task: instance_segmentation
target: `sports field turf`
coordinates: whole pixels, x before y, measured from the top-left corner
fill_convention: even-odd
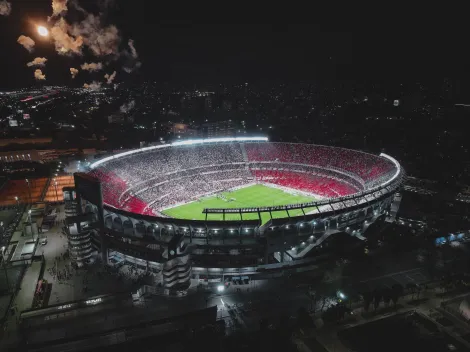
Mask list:
[[[230,192],[221,193],[228,199],[236,199],[232,201],[229,201],[212,196],[201,198],[200,201],[193,202],[172,208],[163,211],[163,213],[171,217],[186,219],[204,220],[206,216],[202,211],[205,208],[232,208],[253,207],[274,206],[291,204],[309,202],[316,198],[302,195],[294,195],[279,189],[270,187],[263,185],[255,185]],[[258,219],[258,213],[243,214],[243,220],[249,220]],[[207,220],[223,220],[223,214],[209,214]],[[240,214],[225,214],[225,220],[240,220]],[[271,212],[274,218],[287,217],[286,211]],[[304,215],[299,208],[298,210],[289,210],[289,216],[295,216]],[[269,213],[262,213],[262,222],[264,223],[270,219]],[[305,209],[306,212],[314,209]]]

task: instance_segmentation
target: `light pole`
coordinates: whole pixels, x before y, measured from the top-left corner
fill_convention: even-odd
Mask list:
[[[57,188],[57,182],[54,178],[54,184],[55,188],[56,198],[57,202],[59,202]]]
[[[32,238],[34,241],[34,238],[32,226],[32,220],[31,213],[32,213],[31,209],[28,210],[28,214],[30,229]]]
[[[17,208],[19,208],[19,197],[17,196],[13,197],[15,198],[17,204]]]
[[[7,287],[8,293],[10,290],[9,282],[8,280],[8,276],[6,268],[5,258],[4,253],[5,253],[5,249],[4,245],[1,249],[2,255],[2,264],[4,269],[6,281],[7,283]]]
[[[25,180],[28,186],[28,190],[29,194],[30,204],[32,204],[32,199],[31,192],[30,183],[28,179]]]

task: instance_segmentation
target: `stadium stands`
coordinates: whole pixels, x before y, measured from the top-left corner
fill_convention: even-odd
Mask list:
[[[106,164],[107,169],[114,171],[121,179],[133,183],[138,183],[155,177],[156,175],[185,170],[204,166],[225,164],[237,162],[243,162],[243,156],[239,144],[212,144],[214,145],[191,146],[192,145],[169,148],[158,149],[151,152],[135,155],[131,157],[114,160]]]
[[[134,154],[110,160],[89,172],[102,181],[104,202],[110,205],[131,212],[153,215],[152,209],[158,211],[171,205],[190,201],[202,196],[219,192],[255,181],[288,187],[328,198],[335,198],[353,194],[359,191],[372,188],[388,179],[395,170],[395,165],[389,160],[379,156],[341,148],[303,144],[281,143],[243,143],[246,158],[242,150],[242,144],[238,142],[172,146]]]
[[[394,165],[390,161],[375,155],[364,153],[357,151],[339,148],[304,144],[278,143],[248,143],[244,146],[250,161],[277,161],[285,163],[294,163],[314,165],[327,168],[334,168],[347,171],[357,175],[363,179],[366,183],[372,181],[394,170]]]
[[[148,205],[145,202],[138,198],[132,196],[128,198],[125,206],[121,206],[119,203],[119,196],[125,192],[128,187],[125,181],[123,180],[113,172],[106,170],[94,170],[90,173],[102,181],[102,189],[104,201],[108,204],[115,207],[131,212],[149,215],[155,215],[150,211],[144,211]]]

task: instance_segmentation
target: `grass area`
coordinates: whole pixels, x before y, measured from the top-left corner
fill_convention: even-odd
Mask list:
[[[221,193],[228,199],[234,199],[233,201],[229,201],[212,196],[202,198],[197,202],[193,202],[169,209],[162,212],[170,217],[194,220],[204,220],[206,215],[201,212],[205,208],[233,208],[252,207],[275,206],[309,202],[316,199],[308,196],[291,194],[279,189],[270,187],[263,185],[255,185],[230,192]],[[243,214],[243,220],[251,220],[258,219],[258,214],[254,213]],[[223,220],[223,214],[209,214],[207,220]],[[271,213],[274,218],[288,217],[285,211],[278,211]],[[240,220],[240,215],[236,214],[225,214],[225,220]],[[296,216],[303,215],[302,210],[289,210],[289,216]],[[271,219],[269,213],[262,213],[262,222],[264,223]],[[306,213],[311,209],[305,209]]]

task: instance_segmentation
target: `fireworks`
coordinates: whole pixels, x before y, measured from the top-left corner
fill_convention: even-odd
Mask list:
[[[43,26],[41,26],[41,25],[37,27],[37,31],[39,35],[43,37],[47,37],[49,34],[49,32],[47,28]]]

